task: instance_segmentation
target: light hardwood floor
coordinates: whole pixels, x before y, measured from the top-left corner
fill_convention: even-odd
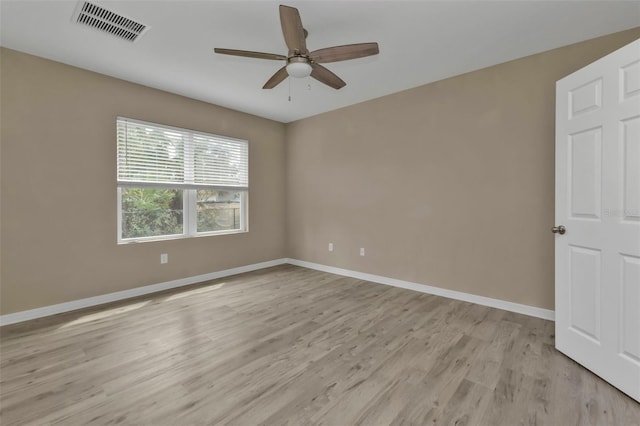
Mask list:
[[[554,349],[553,322],[452,300],[287,265],[219,280],[180,290],[1,328],[0,345],[0,422],[3,426],[29,424],[103,425],[108,424],[189,425],[212,424],[437,425],[640,425],[640,405]]]

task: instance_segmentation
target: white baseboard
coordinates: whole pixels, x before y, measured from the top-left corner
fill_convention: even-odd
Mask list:
[[[378,283],[444,297],[496,308],[553,321],[555,320],[555,312],[551,310],[516,303],[447,289],[381,276],[349,270],[295,259],[287,259],[287,263],[294,265],[316,270]]]
[[[224,270],[126,290],[34,309],[4,315],[0,315],[0,326],[12,324],[67,312],[162,291],[202,282],[288,263],[294,265],[316,270],[411,290],[505,310],[554,321],[555,316],[554,311],[522,304],[465,293],[417,283],[329,266],[295,259],[282,258],[274,260]]]
[[[288,259],[283,258],[274,260],[248,265],[205,274],[170,281],[97,296],[38,308],[4,315],[0,315],[0,326],[12,324],[71,311],[135,297],[202,282],[279,265],[287,263]]]

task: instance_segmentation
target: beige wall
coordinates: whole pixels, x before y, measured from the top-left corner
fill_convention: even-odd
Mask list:
[[[639,37],[638,28],[513,61],[292,123],[287,126],[287,240],[289,257],[551,309],[554,305],[554,237],[549,228],[554,225],[554,133],[555,81]],[[329,241],[336,245],[333,254],[326,251]],[[366,257],[359,257],[359,247],[366,247]]]
[[[4,314],[274,259],[285,256],[284,125],[279,123],[197,101],[2,48],[1,55],[1,233],[1,297],[0,312]],[[116,168],[115,119],[118,115],[250,140],[250,232],[245,234],[123,245],[116,245]],[[159,265],[159,253],[169,253],[169,264]]]
[[[0,314],[5,314],[278,258],[285,256],[553,309],[553,219],[554,81],[640,36],[640,29],[636,29],[514,61],[286,125],[1,48],[0,159],[1,220],[0,233]],[[123,245],[116,245],[115,117],[119,115],[250,140],[250,232],[245,234]],[[159,265],[159,253],[169,253],[169,264]],[[327,253],[327,242],[335,242],[335,252]],[[359,257],[358,248],[365,247],[368,255]]]

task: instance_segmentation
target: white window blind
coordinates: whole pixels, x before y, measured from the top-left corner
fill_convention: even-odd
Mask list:
[[[241,190],[248,190],[248,141],[241,140],[119,117],[117,117],[117,173],[118,185],[122,187],[133,186],[166,186],[189,189],[203,189],[207,188]]]

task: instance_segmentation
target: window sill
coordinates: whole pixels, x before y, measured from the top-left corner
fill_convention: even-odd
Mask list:
[[[174,235],[147,237],[134,238],[121,240],[118,240],[117,244],[120,245],[137,244],[142,243],[155,242],[176,240],[198,238],[218,236],[223,235],[227,235],[248,233],[248,230],[231,230],[229,231],[216,231],[203,233],[199,233],[195,235],[186,235],[182,234],[178,235]]]

